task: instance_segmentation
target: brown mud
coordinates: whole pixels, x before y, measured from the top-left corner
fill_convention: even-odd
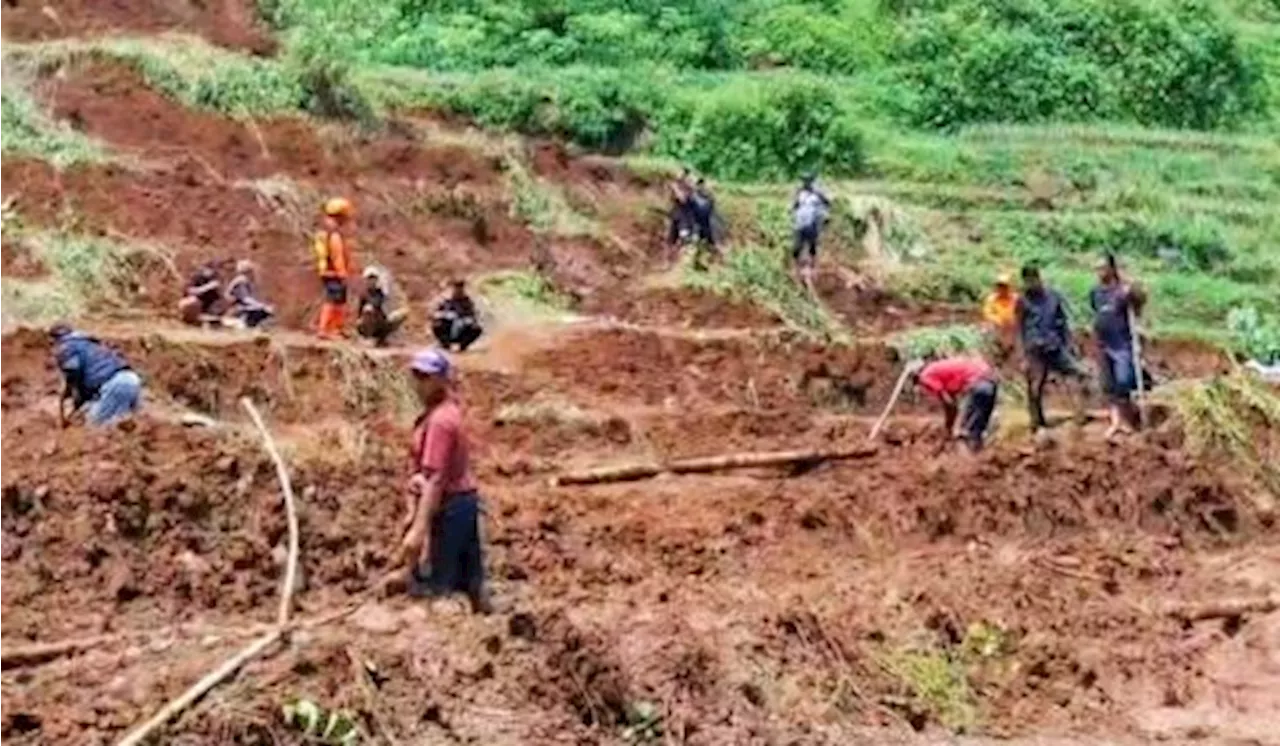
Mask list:
[[[5,3],[2,26],[4,39],[14,41],[34,41],[109,34],[123,31],[153,33],[168,31],[182,31],[199,34],[215,44],[260,55],[274,54],[277,44],[258,20],[253,2],[248,0],[58,0],[52,3],[33,0],[11,0]]]
[[[6,744],[112,743],[235,651],[246,630],[275,617],[287,526],[274,471],[237,402],[246,395],[259,404],[285,455],[301,506],[302,618],[360,603],[352,616],[297,633],[170,727],[161,740],[174,743],[304,744],[306,737],[281,721],[280,706],[299,696],[351,713],[365,732],[403,743],[800,744],[1046,743],[1274,742],[1280,723],[1274,664],[1277,612],[1184,622],[1169,608],[1277,593],[1280,549],[1256,487],[1236,465],[1186,455],[1174,422],[1111,444],[1092,426],[1059,429],[1048,442],[1008,440],[973,458],[947,445],[925,402],[904,401],[875,453],[863,460],[569,489],[548,487],[546,477],[573,467],[761,450],[859,446],[902,365],[884,343],[825,347],[780,330],[773,315],[696,292],[643,286],[661,252],[657,186],[609,159],[578,156],[556,143],[531,143],[526,154],[532,170],[605,230],[572,238],[535,232],[512,215],[500,162],[480,153],[428,141],[412,122],[365,137],[291,118],[245,123],[183,108],[152,91],[132,68],[86,56],[44,84],[57,115],[128,156],[132,164],[79,165],[61,171],[31,159],[5,158],[3,176],[23,221],[166,247],[182,274],[200,260],[251,257],[264,267],[264,294],[281,307],[285,327],[305,327],[316,297],[307,242],[316,202],[340,190],[358,203],[357,257],[390,265],[402,296],[420,309],[445,276],[534,267],[578,298],[578,310],[631,323],[502,329],[456,360],[485,508],[486,558],[500,613],[473,618],[452,600],[430,603],[374,592],[397,551],[414,403],[401,369],[408,347],[374,352],[281,329],[264,336],[184,330],[164,320],[182,278],[148,274],[134,292],[151,317],[83,320],[129,359],[146,380],[145,411],[116,431],[58,427],[56,378],[42,333],[22,328],[3,336],[2,606],[4,647],[106,634],[143,633],[33,668],[6,668],[0,680]],[[5,39],[180,27],[241,48],[217,28],[255,29],[245,3],[59,3],[50,14],[25,1],[5,9]],[[969,319],[968,309],[915,304],[823,274],[821,295],[863,338]],[[1149,355],[1165,376],[1210,375],[1229,363],[1203,345],[1157,342]],[[4,276],[38,278],[45,271],[22,244],[5,238]],[[423,338],[424,313],[415,313],[406,345]],[[165,631],[182,622],[201,632]]]

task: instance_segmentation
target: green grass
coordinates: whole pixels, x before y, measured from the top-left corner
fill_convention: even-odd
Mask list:
[[[542,317],[559,318],[568,316],[572,301],[554,287],[551,281],[534,271],[512,270],[490,274],[477,281],[479,293],[490,302],[520,317]]]
[[[955,732],[964,732],[973,728],[977,721],[976,698],[968,682],[963,664],[942,651],[930,649],[903,649],[886,656],[883,664],[910,690],[918,706],[922,706],[943,726]]]
[[[37,102],[31,91],[33,75],[18,64],[5,61],[0,88],[0,105],[2,109],[2,149],[4,154],[31,157],[46,161],[58,168],[63,168],[76,163],[100,161],[108,157],[106,149],[99,143],[74,130],[65,123],[53,120]]]
[[[534,232],[568,238],[598,235],[602,233],[602,228],[593,218],[578,211],[570,204],[561,188],[535,176],[516,158],[507,158],[504,162],[513,215],[531,228]]]
[[[943,327],[918,327],[893,335],[887,343],[896,350],[903,359],[912,359],[969,353],[981,353],[987,346],[987,337],[981,328],[975,325],[955,325]]]
[[[712,264],[708,269],[700,271],[686,265],[683,271],[683,282],[690,287],[709,290],[734,298],[749,300],[771,310],[790,326],[799,330],[831,340],[847,339],[849,333],[824,307],[814,301],[791,276],[787,264],[788,253],[779,248],[754,245],[733,246],[721,262]]]

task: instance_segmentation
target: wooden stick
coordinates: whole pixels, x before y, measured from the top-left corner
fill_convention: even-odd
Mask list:
[[[1144,392],[1144,384],[1142,366],[1142,350],[1139,332],[1135,313],[1130,303],[1127,312],[1131,338],[1131,349],[1136,387],[1136,402],[1139,425],[1143,425],[1147,422],[1146,407],[1146,398]]]
[[[743,468],[771,467],[836,460],[867,458],[877,453],[875,447],[862,446],[823,450],[764,452],[747,452],[672,461],[665,464],[636,464],[600,467],[556,476],[551,479],[551,486],[596,484],[640,480],[666,473],[682,474],[711,472]]]
[[[177,698],[171,701],[154,716],[120,740],[116,746],[139,746],[157,729],[182,712],[219,684],[232,676],[249,661],[260,654],[271,645],[280,640],[284,632],[284,628],[276,628],[256,640],[227,661],[220,667],[207,675]]]
[[[1171,607],[1166,610],[1168,614],[1188,621],[1201,621],[1210,619],[1234,617],[1249,613],[1269,613],[1280,609],[1280,594],[1273,594],[1266,597],[1247,599],[1230,599],[1188,606],[1179,606]]]
[[[893,393],[882,414],[873,427],[868,436],[868,442],[873,441],[876,439],[881,429],[886,422],[892,410],[900,396],[904,388],[909,375],[910,367],[904,367],[903,371],[896,383]]]
[[[288,526],[289,544],[286,571],[278,615],[277,622],[282,628],[288,624],[292,598],[296,583],[299,546],[299,530],[295,498],[286,466],[276,447],[274,441],[256,408],[248,397],[241,398],[242,406],[246,409],[263,439],[264,446],[274,463],[285,502]]]

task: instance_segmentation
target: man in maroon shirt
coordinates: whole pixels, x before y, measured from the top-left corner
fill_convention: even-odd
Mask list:
[[[414,429],[412,473],[409,483],[407,530],[401,545],[401,556],[411,567],[410,594],[416,596],[433,596],[456,592],[467,593],[474,612],[488,613],[492,610],[486,588],[480,532],[479,498],[469,462],[469,444],[464,430],[461,409],[453,389],[450,363],[446,355],[437,348],[416,353],[410,365],[416,392],[424,407]]]
[[[960,397],[967,397],[962,427],[963,437],[973,453],[982,449],[985,433],[996,404],[998,391],[995,372],[983,359],[976,357],[951,357],[930,362],[916,361],[912,363],[912,381],[921,389],[941,402],[944,410],[946,432],[950,438],[959,412]]]

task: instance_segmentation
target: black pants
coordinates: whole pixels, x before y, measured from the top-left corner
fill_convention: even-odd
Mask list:
[[[357,333],[366,338],[373,340],[378,347],[386,346],[390,336],[396,332],[403,323],[405,319],[403,315],[393,319],[381,312],[375,312],[365,311],[357,322]]]
[[[1037,428],[1047,427],[1047,423],[1043,409],[1044,390],[1050,375],[1054,373],[1072,378],[1083,384],[1087,382],[1088,373],[1080,363],[1067,350],[1060,348],[1031,348],[1026,351],[1027,363],[1026,377],[1029,414],[1032,427]]]
[[[793,261],[800,262],[806,259],[811,265],[816,259],[818,248],[818,241],[820,230],[818,224],[806,227],[795,229],[792,253]]]
[[[690,208],[686,205],[672,207],[669,217],[669,225],[667,239],[668,245],[673,246],[677,245],[682,239],[682,234],[693,231],[693,219]]]
[[[474,610],[482,610],[487,603],[483,554],[480,532],[480,503],[478,493],[471,491],[447,496],[431,522],[431,547],[429,568],[415,568],[411,594],[417,596],[438,596],[456,592],[465,593],[471,601]]]
[[[992,380],[983,380],[975,384],[970,388],[962,417],[962,426],[966,439],[973,451],[982,449],[985,433],[996,405],[998,396],[998,385]]]
[[[459,351],[464,351],[482,335],[482,329],[475,319],[467,318],[456,319],[448,318],[437,318],[433,324],[433,333],[441,346],[447,350],[454,345],[458,346]]]

